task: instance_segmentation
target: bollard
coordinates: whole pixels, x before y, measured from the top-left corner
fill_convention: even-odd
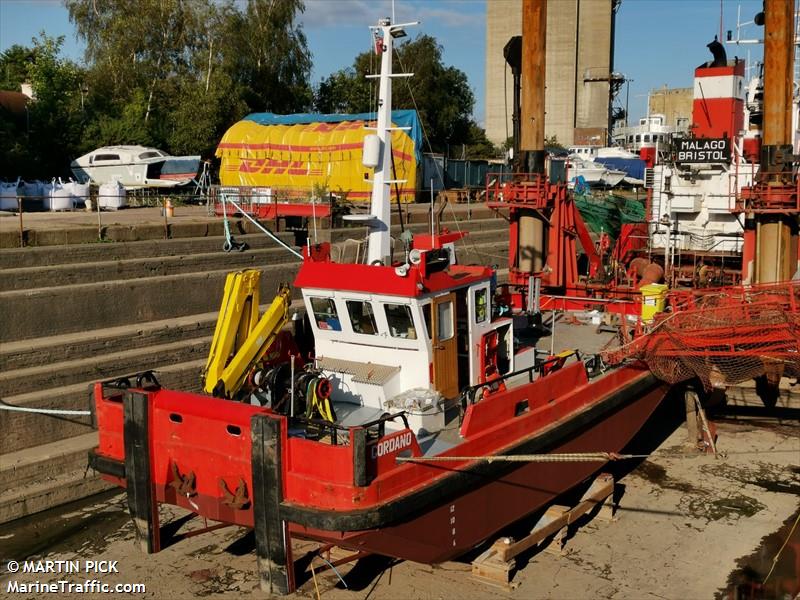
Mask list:
[[[22,197],[17,196],[17,200],[19,220],[19,244],[21,248],[25,246],[24,239],[24,234],[22,201]]]

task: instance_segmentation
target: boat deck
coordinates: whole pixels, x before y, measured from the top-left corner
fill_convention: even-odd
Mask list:
[[[573,318],[570,313],[556,313],[555,335],[546,334],[538,337],[519,336],[526,343],[535,345],[539,356],[555,354],[569,350],[578,350],[583,356],[595,354],[609,346],[615,345],[615,333],[604,330],[598,330],[598,326],[590,323],[583,323]],[[461,443],[460,428],[460,408],[458,403],[451,403],[446,412],[446,425],[443,430],[417,439],[424,456],[435,456]],[[509,384],[514,386],[528,381],[527,375],[520,375],[518,380],[510,379]],[[544,326],[550,330],[552,316],[545,317]],[[605,373],[597,376],[602,378]]]

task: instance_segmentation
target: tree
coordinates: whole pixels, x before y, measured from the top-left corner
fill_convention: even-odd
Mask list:
[[[251,110],[284,113],[296,112],[310,108],[313,98],[312,89],[310,85],[311,57],[302,27],[295,23],[296,13],[304,11],[304,3],[300,0],[248,0],[244,13],[234,13],[229,23],[232,55],[227,62],[235,67],[229,71],[232,77],[241,84],[244,91],[242,98]]]
[[[141,143],[156,146],[174,153],[211,154],[225,130],[248,112],[268,110],[283,112],[306,110],[311,102],[310,73],[311,61],[303,31],[295,21],[296,13],[305,9],[302,0],[248,0],[244,4],[230,0],[120,0],[100,2],[96,0],[64,0],[79,36],[86,41],[89,70],[87,85],[90,91],[91,122],[84,140],[95,147],[112,143]]]
[[[27,74],[28,66],[34,61],[34,55],[32,49],[16,44],[15,44],[0,54],[0,89],[5,90],[20,91],[20,84],[27,80]]]
[[[33,48],[16,48],[13,54],[18,57],[26,56],[24,77],[19,71],[14,77],[31,82],[35,99],[28,103],[24,123],[3,116],[1,127],[4,139],[8,137],[10,144],[3,144],[0,152],[1,176],[12,179],[21,176],[27,178],[65,176],[69,174],[69,158],[74,158],[82,134],[84,119],[81,103],[81,82],[84,74],[77,65],[59,56],[64,37],[54,38],[41,33],[39,37],[33,40]]]
[[[444,65],[442,61],[442,48],[433,37],[423,34],[412,40],[399,44],[394,52],[393,68],[394,72],[414,72],[414,77],[402,83],[395,83],[393,90],[393,104],[396,109],[416,109],[418,113],[433,150],[441,152],[452,146],[472,143],[472,135],[477,127],[471,119],[471,114],[474,104],[474,96],[469,86],[466,74],[454,67]],[[376,84],[374,79],[367,79],[365,75],[379,72],[380,62],[371,50],[357,55],[352,67],[335,72],[320,82],[315,95],[315,108],[322,112],[367,112],[375,110]]]

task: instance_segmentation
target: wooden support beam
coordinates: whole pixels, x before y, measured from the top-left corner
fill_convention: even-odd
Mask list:
[[[258,569],[262,591],[283,596],[295,590],[294,569],[291,548],[291,539],[285,522],[281,519],[280,510],[282,499],[281,452],[281,420],[267,415],[256,414],[252,417],[251,428],[254,529]]]
[[[528,536],[519,541],[505,546],[501,555],[502,560],[510,560],[526,550],[538,544],[564,527],[568,525],[600,504],[613,493],[614,485],[613,477],[608,474],[601,474],[594,481],[578,505],[571,509],[563,511],[559,515],[559,510],[545,513]]]
[[[685,408],[687,431],[687,444],[696,448],[699,437],[698,434],[697,397],[697,393],[693,390],[687,389],[684,393]]]
[[[550,539],[551,541],[546,550],[560,555],[568,532],[568,527],[585,514],[600,506],[599,517],[605,520],[614,520],[612,507],[609,502],[614,490],[613,477],[609,474],[599,474],[576,506],[572,508],[560,505],[553,505],[548,508],[527,536],[518,541],[507,538],[501,538],[472,562],[472,574],[477,580],[509,590],[517,586],[510,581],[515,567],[515,558],[520,554]]]
[[[123,400],[123,431],[125,454],[125,473],[127,484],[127,500],[129,512],[134,523],[136,542],[142,551],[148,554],[159,552],[161,548],[159,515],[158,506],[153,494],[149,446],[149,397],[147,393],[127,392]]]

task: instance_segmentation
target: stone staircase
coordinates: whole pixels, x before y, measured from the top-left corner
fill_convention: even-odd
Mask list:
[[[220,236],[0,249],[0,398],[12,406],[66,410],[88,410],[91,385],[96,381],[154,368],[162,386],[198,392],[226,273],[243,268],[262,268],[262,302],[270,302],[281,282],[291,282],[300,263],[289,253],[261,234],[237,235],[251,247],[245,253],[222,253]],[[86,468],[86,453],[96,445],[97,437],[89,416],[56,415],[0,410],[0,524],[99,492],[107,485]],[[467,240],[458,243],[461,263],[505,264],[507,252],[506,222],[480,207],[469,216],[459,210],[460,228],[471,230]],[[333,242],[364,236],[361,230],[346,229],[329,231]],[[427,214],[421,213],[408,227],[417,233],[427,231]],[[294,234],[280,233],[281,240],[293,245]],[[442,225],[458,229],[452,219]]]

